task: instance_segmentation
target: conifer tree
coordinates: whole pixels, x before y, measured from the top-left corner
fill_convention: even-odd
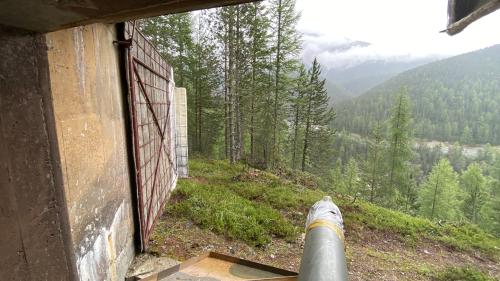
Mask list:
[[[382,161],[383,155],[383,142],[382,127],[379,121],[373,129],[372,138],[368,148],[368,158],[365,164],[365,169],[366,181],[368,185],[369,189],[369,193],[368,200],[373,203],[377,199],[379,195],[379,190],[384,170],[384,161]]]
[[[500,220],[498,219],[500,216],[500,153],[494,153],[492,161],[492,165],[488,166],[488,175],[489,175],[486,179],[486,184],[489,188],[487,198],[488,199],[485,203],[480,213],[480,218],[479,225],[483,228],[500,237]]]
[[[457,143],[456,143],[451,147],[450,147],[448,152],[447,157],[452,164],[455,171],[458,172],[464,170],[466,167],[466,160],[463,151],[463,147],[461,146]]]
[[[296,169],[297,162],[300,155],[299,145],[302,141],[301,133],[301,129],[303,124],[304,116],[304,107],[305,103],[304,98],[306,94],[310,89],[309,84],[309,77],[304,65],[301,65],[299,69],[299,74],[295,81],[295,86],[292,92],[291,99],[292,108],[292,112],[293,116],[291,116],[293,133],[291,136],[292,141],[291,148],[292,159],[291,160],[291,165],[292,169]]]
[[[266,111],[268,104],[266,96],[269,95],[269,90],[271,86],[268,76],[271,66],[269,62],[269,58],[271,51],[269,47],[270,39],[269,27],[270,28],[269,12],[261,2],[254,2],[248,5],[249,23],[248,33],[249,57],[250,61],[249,66],[248,112],[249,150],[249,161],[254,164],[259,163],[265,163],[266,159],[264,151],[268,140],[268,129],[265,121],[267,112]]]
[[[361,182],[360,174],[357,162],[354,158],[351,158],[348,163],[344,176],[344,186],[345,190],[344,192],[352,197],[353,197],[353,202],[355,202],[361,192],[362,180]]]
[[[407,96],[404,89],[396,98],[389,122],[390,128],[389,146],[388,157],[388,182],[383,192],[385,199],[385,204],[393,207],[399,194],[404,193],[404,188],[408,178],[408,167],[411,156],[410,131],[410,110]]]
[[[498,180],[491,178],[487,178],[487,186],[489,186],[488,201],[487,199],[485,203],[481,210],[479,215],[480,219],[478,223],[484,229],[492,233],[498,237],[500,234],[500,220],[498,219],[500,216],[500,183]]]
[[[150,39],[161,54],[174,69],[176,86],[181,87],[187,87],[186,82],[189,76],[188,69],[188,59],[193,46],[191,14],[187,13],[181,13],[179,14],[168,15],[145,19],[141,23],[141,30],[149,40]]]
[[[215,55],[215,41],[211,33],[210,18],[213,16],[211,12],[205,11],[201,11],[194,20],[193,37],[193,44],[191,55],[187,60],[190,76],[190,85],[188,93],[188,108],[190,113],[188,117],[189,123],[188,129],[191,137],[191,146],[193,150],[208,156],[212,155],[216,141],[219,136],[222,125],[222,112],[220,109],[223,102],[218,94],[218,90],[220,86],[219,65],[217,57]]]
[[[420,188],[418,201],[420,205],[419,214],[432,219],[454,220],[458,218],[460,213],[459,208],[459,202],[458,195],[459,191],[458,184],[458,176],[454,171],[447,159],[442,159],[434,166],[431,172]]]
[[[332,143],[324,143],[320,141],[322,137],[327,136],[326,141],[329,142],[328,137],[333,133],[329,127],[335,116],[335,115],[331,107],[329,107],[329,99],[325,87],[325,79],[321,79],[321,66],[315,57],[312,66],[308,73],[309,79],[308,89],[304,97],[304,139],[302,153],[301,171],[305,171],[308,164],[310,164],[309,154],[310,146],[320,146],[327,149]]]
[[[413,164],[409,164],[407,179],[403,186],[404,192],[401,194],[400,201],[402,201],[400,205],[396,208],[407,213],[414,214],[416,210],[417,206],[418,194],[418,183],[417,179],[421,176],[421,170],[419,165]]]
[[[239,160],[241,143],[238,125],[239,112],[239,77],[238,58],[238,54],[240,19],[240,6],[228,6],[217,10],[216,19],[216,24],[215,33],[221,47],[224,69],[223,73],[224,103],[224,128],[225,150],[226,157],[233,163]]]
[[[463,210],[466,217],[473,223],[477,224],[479,220],[479,215],[488,198],[487,183],[485,178],[482,173],[480,166],[476,163],[471,163],[468,167],[466,171],[461,175],[460,180],[460,184],[462,189],[465,193],[465,199],[463,203]]]
[[[336,193],[340,193],[344,191],[344,185],[342,169],[342,163],[340,159],[337,159],[334,164],[332,168],[331,168],[329,180],[330,180],[329,188],[334,192]]]
[[[274,83],[272,91],[273,93],[271,123],[272,129],[270,138],[271,140],[271,148],[270,159],[274,166],[280,161],[281,147],[281,130],[283,129],[284,119],[283,109],[285,105],[285,101],[288,100],[287,96],[290,85],[290,74],[297,68],[297,59],[300,49],[300,36],[296,29],[296,25],[300,16],[295,10],[295,0],[272,0],[269,5],[270,10],[272,38],[271,44],[274,53],[273,60],[273,73],[272,78]]]

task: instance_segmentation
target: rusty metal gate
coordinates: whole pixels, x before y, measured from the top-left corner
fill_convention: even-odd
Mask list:
[[[174,132],[173,92],[172,69],[153,46],[138,29],[135,22],[126,22],[124,32],[124,38],[129,38],[124,42],[127,49],[127,74],[129,90],[129,100],[132,129],[137,192],[142,250],[147,249],[150,235],[161,214],[168,197],[169,193],[176,184],[177,176],[175,159]]]

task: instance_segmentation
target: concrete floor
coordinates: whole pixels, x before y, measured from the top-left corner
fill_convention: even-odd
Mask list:
[[[135,258],[127,273],[126,280],[135,280],[135,278],[144,278],[152,274],[169,268],[180,263],[173,259],[166,257],[159,257],[148,254],[141,254]]]

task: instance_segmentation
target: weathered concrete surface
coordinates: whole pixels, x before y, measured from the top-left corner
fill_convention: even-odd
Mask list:
[[[141,254],[135,258],[127,273],[126,280],[136,280],[136,278],[145,278],[153,274],[167,269],[180,263],[173,259],[166,257],[159,257],[148,254]]]
[[[112,43],[116,38],[115,26],[106,24],[94,24],[50,33],[46,36],[57,137],[60,147],[62,171],[75,257],[80,280],[123,280],[128,267],[134,257],[134,224],[131,204],[132,200],[128,164],[123,101],[125,94],[121,89],[118,50]]]
[[[72,261],[73,257],[69,232],[59,161],[58,146],[55,136],[45,42],[43,36],[5,28],[0,26],[0,90],[0,259],[0,280],[70,280],[76,276]]]
[[[51,1],[29,0],[2,0],[0,3],[0,24],[41,32],[52,31],[64,28],[99,22],[120,22],[128,20],[182,12],[194,10],[241,3],[252,1],[250,0],[179,0],[175,1],[167,0],[150,0],[146,1],[128,0],[65,0]]]

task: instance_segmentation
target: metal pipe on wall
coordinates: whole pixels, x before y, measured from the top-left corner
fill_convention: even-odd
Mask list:
[[[306,235],[303,255],[301,261],[298,279],[300,281],[343,281],[348,279],[346,260],[344,249],[344,232],[342,216],[338,207],[332,201],[331,196],[325,196],[324,198],[313,205],[309,212],[306,223]]]

